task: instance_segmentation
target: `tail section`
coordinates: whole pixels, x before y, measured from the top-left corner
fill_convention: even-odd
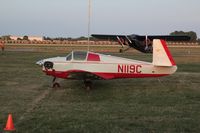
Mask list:
[[[176,66],[175,61],[174,61],[172,56],[167,46],[165,41],[163,40],[158,39],[154,39],[153,42],[153,65],[156,66]]]

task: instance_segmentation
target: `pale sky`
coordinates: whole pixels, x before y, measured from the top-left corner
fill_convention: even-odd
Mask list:
[[[200,38],[200,0],[136,0],[92,0],[91,32],[91,33],[112,34],[140,34],[149,35],[168,34],[176,30],[191,31],[195,31]],[[32,35],[56,37],[74,37],[87,36],[88,6],[88,0],[0,0],[1,5],[0,10],[0,36],[5,35]]]

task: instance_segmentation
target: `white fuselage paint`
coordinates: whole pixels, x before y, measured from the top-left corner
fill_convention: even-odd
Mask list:
[[[47,59],[44,60],[52,61],[54,64],[53,69],[56,71],[61,72],[65,72],[73,70],[77,70],[89,72],[94,73],[118,73],[137,74],[172,74],[176,71],[177,67],[175,66],[169,67],[155,66],[151,63],[134,60],[127,59],[104,55],[103,58],[100,59],[103,60],[98,62],[94,61],[73,61],[75,60],[70,61],[66,61],[66,58],[64,57],[59,57]],[[44,70],[45,70],[44,66],[43,69]]]

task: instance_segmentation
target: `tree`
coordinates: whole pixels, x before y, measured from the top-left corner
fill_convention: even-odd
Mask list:
[[[46,36],[42,37],[45,39],[43,40],[48,40],[52,41],[53,39],[49,37],[44,37]]]
[[[74,38],[68,37],[67,40],[72,40]]]
[[[198,44],[200,45],[200,37],[198,40]]]
[[[23,40],[29,40],[27,35],[26,34],[23,38]]]
[[[181,31],[175,31],[169,34],[172,35],[185,35],[190,37],[192,39],[189,41],[193,41],[196,42],[197,40],[197,36],[196,32],[192,31],[187,32]]]
[[[87,37],[82,36],[78,38],[75,39],[78,40],[87,40]]]
[[[21,38],[17,38],[17,40],[21,41],[22,39]]]
[[[187,33],[189,34],[188,35],[191,37],[191,41],[197,41],[197,34],[195,32],[191,31]]]

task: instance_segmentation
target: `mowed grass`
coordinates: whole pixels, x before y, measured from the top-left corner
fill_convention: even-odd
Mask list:
[[[35,65],[35,62],[41,59],[56,56],[63,56],[67,53],[57,51],[53,52],[18,52],[14,51],[6,52],[0,56],[0,132],[3,132],[7,119],[8,113],[12,113],[16,130],[16,132],[28,132],[32,133],[39,132],[50,132],[54,133],[59,132],[88,132],[93,133],[97,132],[120,133],[130,133],[134,132],[145,133],[165,133],[180,132],[184,133],[191,132],[200,132],[200,72],[199,68],[200,64],[200,49],[192,48],[183,49],[181,48],[172,48],[171,50],[178,65],[178,71],[173,75],[161,78],[135,79],[123,79],[104,81],[95,81],[93,90],[89,92],[84,90],[82,81],[60,80],[62,88],[55,90],[50,87],[52,78],[47,76],[41,72],[41,68]],[[147,55],[132,51],[132,52],[120,54],[118,53],[106,53],[114,55],[147,61],[151,61],[151,55]]]

